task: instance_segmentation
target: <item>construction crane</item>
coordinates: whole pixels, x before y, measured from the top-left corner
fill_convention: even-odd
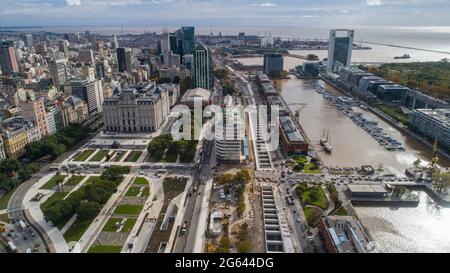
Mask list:
[[[438,167],[439,157],[438,158],[437,145],[438,144],[437,140],[435,140],[433,146],[433,152],[431,160],[427,166],[427,168],[430,172],[430,176]]]
[[[299,117],[300,119],[300,114],[304,109],[307,105],[306,103],[291,103],[287,105],[290,106],[301,106],[296,110],[295,111],[295,117],[298,123],[299,121],[300,123]]]

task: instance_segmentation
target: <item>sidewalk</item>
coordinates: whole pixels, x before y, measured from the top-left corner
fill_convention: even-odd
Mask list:
[[[56,227],[45,221],[44,216],[40,208],[41,203],[45,202],[49,196],[40,200],[40,202],[31,202],[31,199],[37,194],[40,187],[53,177],[54,173],[50,173],[42,178],[34,185],[29,190],[24,197],[23,202],[24,209],[28,209],[30,215],[33,219],[35,223],[41,227],[46,232],[52,243],[56,253],[69,253],[69,248],[65,240],[61,231]],[[43,192],[45,190],[40,190]],[[50,190],[46,192],[51,192]]]

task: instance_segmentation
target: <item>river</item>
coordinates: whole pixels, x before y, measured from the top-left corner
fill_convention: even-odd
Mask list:
[[[401,133],[373,114],[360,109],[355,109],[371,120],[378,121],[380,126],[390,135],[401,141],[405,144],[406,152],[389,152],[382,147],[367,133],[352,122],[349,118],[332,106],[318,93],[313,90],[310,81],[295,79],[277,81],[275,85],[287,102],[294,103],[300,102],[307,104],[300,114],[300,122],[315,147],[321,151],[319,140],[325,127],[330,131],[333,153],[320,152],[325,164],[329,166],[359,166],[366,163],[375,166],[383,164],[384,168],[397,175],[404,175],[404,169],[411,166],[418,157],[425,162],[431,158],[431,152],[426,146],[412,138]],[[420,205],[415,208],[400,208],[395,210],[388,208],[355,207],[355,210],[361,221],[367,228],[376,241],[383,252],[450,252],[450,234],[448,230],[450,223],[450,209],[437,207],[424,192],[420,192]],[[334,88],[321,82],[332,93],[339,94]],[[440,163],[446,167],[450,166],[450,162],[442,159]],[[294,111],[299,106],[292,106]]]
[[[325,100],[322,95],[314,91],[311,81],[297,79],[293,77],[289,80],[281,80],[274,83],[277,89],[288,103],[306,103],[300,114],[300,122],[313,145],[320,151],[321,149],[319,141],[324,129],[330,130],[331,142],[333,146],[333,154],[319,153],[327,166],[359,166],[363,164],[369,164],[375,166],[382,164],[384,168],[397,175],[404,175],[405,168],[411,167],[413,162],[418,158],[427,163],[431,157],[431,151],[426,146],[414,139],[400,132],[385,122],[369,112],[358,108],[354,110],[362,112],[364,116],[379,123],[387,133],[404,143],[406,151],[402,152],[389,152],[382,147],[367,133]],[[356,212],[361,221],[376,241],[381,252],[450,252],[450,234],[448,230],[450,223],[450,209],[437,206],[424,192],[419,192],[420,200],[419,206],[415,208],[401,208],[395,209],[387,208],[355,207]],[[285,58],[285,69],[292,68],[301,63],[302,60],[291,58]],[[321,80],[319,84],[323,85],[330,92],[336,95],[341,95],[338,91]],[[245,64],[258,64],[259,58],[248,58],[243,60]],[[450,167],[450,161],[441,159],[440,164],[445,167]],[[292,106],[292,110],[296,110],[300,106]]]

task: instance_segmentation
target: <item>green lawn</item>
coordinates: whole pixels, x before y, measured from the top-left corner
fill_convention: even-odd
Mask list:
[[[395,106],[381,105],[377,105],[376,107],[394,119],[400,122],[406,126],[410,125],[409,124],[409,114],[403,112],[400,108],[401,107]]]
[[[95,151],[96,150],[86,150],[84,151],[73,160],[75,161],[84,161],[88,159]]]
[[[3,194],[1,198],[0,199],[0,209],[7,209],[9,201],[11,198],[13,194],[20,185],[18,185],[14,187],[14,188],[7,192]]]
[[[49,181],[43,185],[40,189],[49,190],[54,189],[52,188],[56,187],[56,183],[57,181],[65,178],[67,176],[65,175],[54,175]]]
[[[338,208],[333,214],[334,215],[345,216],[349,215],[348,211],[343,207],[342,206]]]
[[[0,222],[4,222],[9,223],[9,219],[7,214],[6,213],[4,214],[0,214]]]
[[[77,218],[77,219],[63,235],[65,239],[68,243],[72,241],[79,241],[79,240],[90,225],[92,221],[95,217],[92,219],[90,219],[82,221]]]
[[[121,222],[123,220],[120,218],[110,218],[105,225],[102,230],[102,231],[107,232],[116,232],[117,229],[116,224],[117,222]]]
[[[139,215],[142,209],[143,209],[143,205],[119,205],[115,210],[113,214],[120,215]]]
[[[304,214],[309,226],[312,227],[314,227],[318,225],[321,216],[321,212],[319,209],[315,208],[308,207],[303,209],[304,213]]]
[[[124,225],[124,226],[121,231],[121,232],[125,232],[127,233],[131,232],[131,231],[133,228],[135,224],[137,219],[133,218],[128,218]]]
[[[183,192],[186,186],[187,180],[187,178],[183,178],[180,182],[180,180],[175,178],[169,177],[170,178],[165,178],[163,184],[165,199],[169,200],[174,198],[178,196],[181,192]]]
[[[128,191],[126,192],[125,196],[131,197],[135,197],[139,194],[140,190],[141,187],[130,187]],[[141,197],[148,197],[149,195],[149,188],[147,187],[145,187],[141,195]]]
[[[328,200],[322,188],[320,187],[311,187],[301,193],[300,199],[303,205],[313,205],[321,208],[325,210],[326,209],[328,208],[329,204]],[[317,197],[318,198],[313,198],[314,194],[314,192]]]
[[[141,151],[132,151],[127,157],[124,161],[127,162],[137,162],[140,157],[141,156],[143,152]]]
[[[100,245],[93,245],[88,251],[88,253],[120,253],[122,246],[118,246]]]
[[[107,150],[101,150],[97,152],[89,161],[90,162],[99,162],[101,161],[107,156],[108,152]]]
[[[121,153],[116,153],[116,155],[114,159],[115,162],[119,162],[123,157],[126,153],[126,151],[122,151]]]
[[[147,185],[148,187],[149,183],[148,180],[142,177],[138,177],[134,180],[133,185]]]
[[[64,199],[65,196],[69,194],[69,192],[56,192],[50,196],[45,202],[41,204],[41,210],[42,210],[47,207],[54,202],[60,201]]]
[[[313,168],[316,166],[314,163],[308,163],[310,164],[306,164],[304,168],[304,173],[311,174],[320,174],[321,172],[321,170],[319,168],[315,169],[310,169]]]
[[[64,185],[65,186],[75,186],[79,184],[85,177],[86,176],[79,176],[73,175],[75,176],[72,176],[68,179]]]

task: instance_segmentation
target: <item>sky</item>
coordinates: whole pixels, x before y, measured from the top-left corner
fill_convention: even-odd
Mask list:
[[[177,25],[189,25],[209,27],[238,26],[308,26],[312,27],[353,26],[450,26],[450,0],[273,0],[40,0],[0,0],[0,26],[79,26],[86,25],[97,26],[140,25],[168,26]]]

